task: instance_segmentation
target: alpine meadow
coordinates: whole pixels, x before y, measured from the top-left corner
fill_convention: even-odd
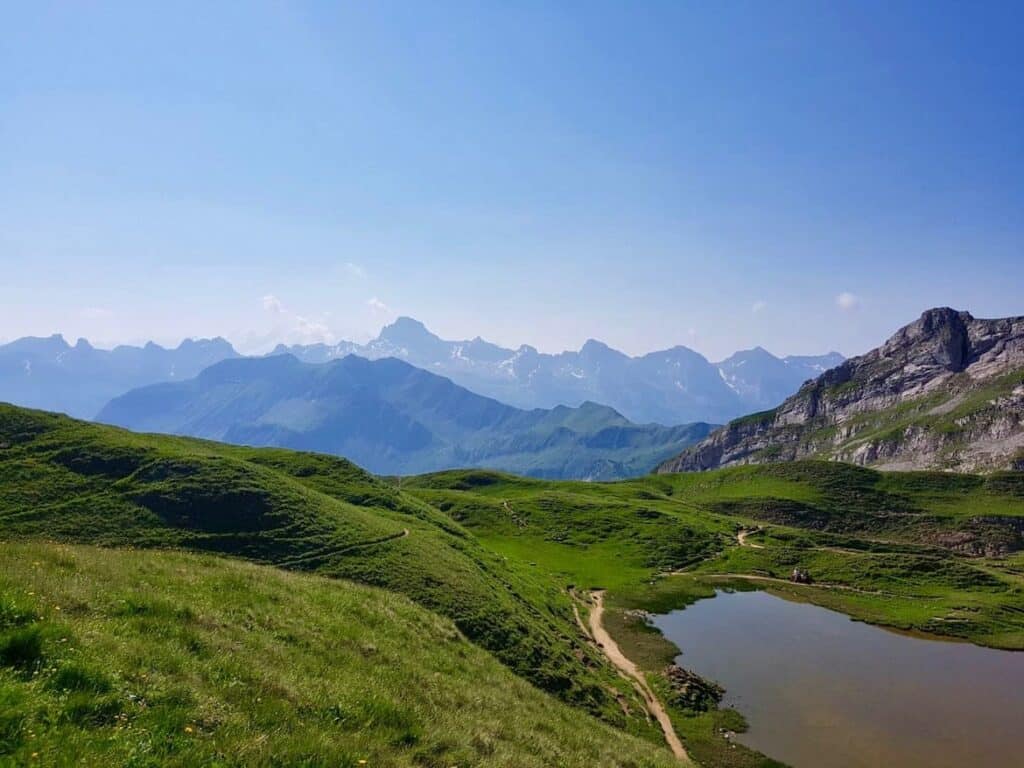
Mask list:
[[[1024,147],[1022,5],[1012,2],[675,3],[334,3],[143,4],[106,0],[88,5],[13,3],[2,11],[0,101],[0,768],[1007,768],[1024,765]]]

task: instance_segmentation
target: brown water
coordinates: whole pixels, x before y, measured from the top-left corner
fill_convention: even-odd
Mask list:
[[[791,602],[761,591],[723,593],[667,615],[655,617],[654,624],[683,651],[676,663],[723,685],[727,691],[723,704],[737,708],[749,720],[749,732],[734,737],[740,742],[797,768],[990,768],[1024,768],[1024,653],[991,650],[963,643],[940,642],[890,632],[813,605]]]

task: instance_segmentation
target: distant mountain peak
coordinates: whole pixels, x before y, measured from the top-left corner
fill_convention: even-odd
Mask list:
[[[248,445],[271,445],[340,454],[375,472],[400,474],[474,465],[549,477],[606,478],[644,473],[661,460],[708,434],[710,424],[670,426],[632,424],[612,408],[587,401],[580,407],[522,410],[462,388],[450,380],[391,356],[370,360],[353,354],[324,364],[304,364],[291,354],[272,356],[226,360],[205,369],[194,379],[139,388],[110,401],[97,420],[136,429],[219,438]]]
[[[420,321],[407,316],[400,316],[396,320],[382,328],[379,337],[385,339],[392,339],[398,336],[403,337],[426,337],[437,339],[438,337],[427,329],[427,327]]]
[[[228,350],[232,353],[235,352],[233,345],[221,336],[217,336],[210,338],[194,338],[190,337],[182,340],[177,347],[178,350],[203,349],[219,348]]]
[[[293,354],[303,363],[326,363],[353,354],[372,359],[395,357],[445,377],[470,390],[523,409],[550,408],[560,404],[575,406],[587,400],[603,403],[637,423],[680,424],[697,421],[723,422],[740,414],[772,407],[796,391],[803,382],[840,363],[842,358],[793,357],[780,361],[760,348],[735,355],[748,361],[728,369],[683,345],[632,357],[595,338],[588,339],[578,350],[549,354],[527,344],[511,349],[489,342],[478,334],[469,340],[443,340],[414,317],[400,316],[383,328],[378,337],[365,344],[343,341],[337,343],[277,344],[269,355]],[[73,350],[59,333],[49,338],[25,338],[0,346],[0,399],[91,417],[106,401],[134,386],[192,377],[210,364],[239,356],[230,343],[221,337],[184,339],[172,350],[151,342],[144,347],[123,345],[111,350],[91,350],[80,340]],[[75,373],[88,361],[93,382],[82,381]],[[26,365],[30,365],[34,377],[31,390],[25,389]],[[55,377],[51,390],[41,386],[44,375]],[[4,372],[11,371],[11,384],[3,390]],[[48,374],[46,366],[52,363],[61,367]]]
[[[579,354],[581,358],[597,359],[629,359],[627,355],[619,351],[614,349],[605,343],[595,339],[588,339],[580,349]]]
[[[727,371],[691,348],[681,345],[633,357],[591,337],[576,351],[569,350],[551,354],[524,343],[517,348],[504,348],[477,335],[469,340],[444,340],[416,319],[404,315],[382,329],[377,338],[364,345],[344,341],[330,347],[321,344],[278,346],[272,354],[294,352],[303,362],[322,363],[350,353],[370,358],[398,357],[427,370],[446,376],[463,387],[524,409],[552,408],[560,404],[576,405],[588,399],[607,404],[623,416],[640,423],[679,424],[696,421],[725,421],[740,414],[772,407],[796,391],[802,383],[843,360],[817,357],[778,359],[760,347],[739,354],[750,361],[741,367],[737,364]]]
[[[779,359],[763,347],[759,345],[752,348],[743,350],[739,350],[722,362],[720,365],[723,365],[731,361],[744,360],[751,360],[756,359],[777,361]]]
[[[704,357],[700,353],[685,345],[677,344],[663,351],[662,353],[666,353],[678,355]],[[661,354],[657,352],[652,352],[650,355]]]
[[[78,338],[72,348],[60,333],[46,338],[25,338],[0,346],[0,399],[31,407],[64,412],[80,418],[91,418],[112,398],[140,386],[195,376],[206,367],[223,359],[238,357],[233,347],[222,338],[183,341],[176,349],[167,349],[151,341],[142,346],[119,345],[111,349],[95,348],[86,338]]]

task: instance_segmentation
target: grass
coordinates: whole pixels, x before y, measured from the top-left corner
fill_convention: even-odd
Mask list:
[[[708,473],[653,476],[611,483],[542,481],[482,470],[461,470],[401,479],[377,479],[342,459],[280,450],[243,448],[190,439],[138,434],[0,405],[0,530],[9,548],[41,546],[39,540],[156,549],[161,553],[123,553],[110,560],[118,567],[187,556],[162,550],[189,550],[229,556],[240,562],[223,565],[313,584],[361,584],[386,590],[469,641],[439,647],[499,661],[538,695],[649,744],[661,755],[659,731],[645,716],[634,689],[614,672],[576,626],[567,587],[606,589],[607,624],[624,651],[644,669],[655,689],[668,683],[660,674],[678,651],[639,619],[637,611],[666,612],[711,595],[721,573],[785,578],[796,566],[811,573],[815,586],[770,583],[770,588],[875,623],[1002,648],[1024,648],[1024,472],[977,476],[934,473],[886,473],[830,462],[802,462],[731,468]],[[689,712],[671,708],[671,715],[692,754],[705,766],[771,766],[770,759],[721,738],[719,728],[740,729],[741,717],[731,711]],[[159,599],[125,597],[129,617],[197,654],[210,647],[193,608],[178,600],[193,588],[186,580]],[[50,624],[18,616],[46,616],[37,606],[16,601],[0,610],[6,628],[0,657],[11,680],[19,680],[54,648]],[[91,668],[66,673],[69,692],[83,687],[95,701],[110,702],[118,687]],[[394,765],[414,753],[418,764],[431,765],[419,741],[391,747]],[[291,632],[244,617],[250,631],[287,644]],[[756,529],[760,549],[737,546],[736,531]],[[458,765],[487,764],[489,757],[460,752]],[[199,681],[186,675],[180,685],[199,703]],[[407,727],[420,740],[430,736],[418,714]],[[327,630],[310,630],[305,649]],[[23,694],[6,693],[15,712]],[[98,705],[96,723],[114,715]],[[365,730],[379,730],[373,718],[363,720]],[[195,563],[228,562],[192,556]],[[343,666],[359,660],[337,656]]]
[[[1018,563],[1022,543],[1016,522],[1024,512],[1024,475],[957,476],[940,473],[889,473],[829,462],[801,462],[786,464],[747,466],[704,473],[661,475],[607,484],[541,482],[481,471],[440,473],[402,481],[404,489],[449,514],[491,547],[573,585],[608,588],[606,621],[624,652],[644,669],[655,685],[678,650],[636,616],[636,611],[667,612],[713,594],[714,586],[730,585],[711,574],[730,573],[787,578],[795,566],[807,570],[817,582],[855,588],[850,590],[771,583],[770,589],[878,624],[1007,649],[1024,648],[1024,566],[1000,568],[998,563]],[[728,711],[682,712],[670,712],[691,753],[705,765],[772,765],[768,759],[740,746],[733,748],[719,735],[725,721],[739,716]],[[1005,547],[1010,557],[993,559],[963,556],[952,549],[969,541],[978,549]],[[737,547],[736,531],[768,527],[757,539],[766,548]],[[751,588],[749,581],[731,586]]]
[[[656,476],[607,484],[536,481],[480,471],[443,473],[405,480],[403,488],[456,519],[494,550],[573,585],[608,588],[610,608],[667,611],[707,594],[662,574],[678,571],[700,574],[736,573],[787,578],[794,568],[806,569],[816,581],[885,594],[867,596],[847,591],[804,589],[814,601],[876,623],[954,637],[1002,648],[1024,648],[1024,583],[1016,574],[988,566],[986,559],[962,554],[1011,553],[1024,549],[1024,475],[1013,473],[978,476],[923,472],[887,473],[828,461],[735,467],[714,472]],[[736,547],[736,530],[768,525],[764,549]]]
[[[390,589],[452,620],[462,632],[534,685],[627,730],[655,737],[657,730],[641,716],[626,716],[616,697],[636,694],[578,634],[568,596],[559,584],[530,567],[489,550],[448,515],[380,481],[342,459],[286,451],[243,448],[190,439],[137,434],[34,411],[0,405],[0,528],[7,539],[46,539],[113,546],[181,548],[225,554],[292,569],[310,571]]]
[[[390,591],[217,557],[176,552],[111,550],[45,543],[9,543],[0,548],[0,765],[240,766],[421,766],[625,766],[652,768],[672,765],[671,757],[658,745],[630,736],[534,688],[466,639],[453,623]]]

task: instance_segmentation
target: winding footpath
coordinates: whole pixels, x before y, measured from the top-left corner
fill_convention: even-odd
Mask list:
[[[386,543],[407,537],[411,531],[405,527],[402,531],[368,540],[339,546],[329,547],[282,560],[275,563],[276,567],[290,568],[300,565],[306,565],[310,562],[340,555],[350,552]]]
[[[744,530],[740,530],[737,534],[737,541],[740,546],[745,546],[756,549],[764,549],[763,545],[747,541],[748,536],[753,533],[757,533],[760,531]]]
[[[718,579],[741,580],[781,584],[786,586],[848,591],[869,595],[884,595],[888,594],[878,590],[867,590],[847,585],[817,582],[811,583],[798,583],[791,580],[782,578],[738,573],[700,573],[696,574],[688,574],[704,579]],[[683,575],[687,572],[673,572],[667,575]]]
[[[666,742],[676,758],[689,765],[694,764],[678,736],[664,707],[647,682],[643,674],[632,660],[625,656],[617,644],[604,627],[602,620],[604,611],[603,598],[603,591],[596,590],[591,593],[592,603],[589,615],[589,624],[590,634],[612,664],[624,675],[633,681],[642,697],[649,712],[658,722],[663,732]]]

